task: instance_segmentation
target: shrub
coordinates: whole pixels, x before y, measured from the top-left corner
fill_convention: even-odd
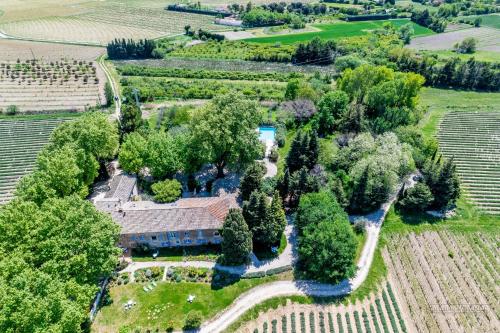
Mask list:
[[[351,326],[350,317],[348,313],[345,313],[346,324],[348,333],[353,333],[352,327]]]
[[[398,207],[405,211],[412,212],[422,212],[426,210],[431,205],[434,200],[434,198],[429,187],[425,184],[419,182],[413,187],[405,191],[402,196],[398,203]]]
[[[266,276],[266,272],[264,271],[257,271],[259,272],[254,272],[246,273],[240,277],[247,279],[258,278]]]
[[[179,181],[175,180],[167,180],[161,181],[156,183],[151,186],[153,192],[155,196],[154,197],[156,201],[163,203],[167,203],[176,201],[181,195],[182,190],[182,186]]]
[[[278,162],[279,156],[278,150],[277,147],[273,146],[269,154],[269,160],[274,163]]]
[[[477,41],[475,38],[471,37],[467,37],[460,43],[455,44],[454,48],[457,53],[461,53],[466,54],[474,53],[476,50],[477,45]]]
[[[378,322],[375,312],[375,310],[372,304],[370,306],[370,312],[373,324],[374,324],[375,329],[376,333],[381,333],[381,331]]]
[[[325,313],[321,312],[319,314],[319,319],[320,333],[326,333],[325,328],[324,318],[324,314]]]
[[[362,313],[363,321],[366,333],[372,333],[369,321],[368,316],[365,310],[364,309]]]
[[[284,314],[281,319],[282,325],[282,333],[288,333],[287,326],[287,318]]]
[[[306,331],[305,319],[305,315],[302,311],[300,314],[300,319],[301,333],[305,333]]]
[[[403,332],[407,333],[407,329],[406,326],[402,317],[401,311],[398,304],[392,289],[391,285],[388,282],[387,285],[387,291],[391,300],[393,306],[401,328]]]
[[[266,275],[268,276],[277,274],[288,271],[292,270],[294,268],[290,265],[286,265],[286,266],[279,267],[270,269],[266,271]]]
[[[364,234],[368,225],[369,221],[365,218],[360,218],[356,219],[353,225],[353,228],[357,235],[358,234]]]
[[[357,332],[362,332],[362,328],[360,320],[358,311],[354,311],[353,313],[355,321],[356,328]]]
[[[296,317],[295,313],[293,313],[290,315],[291,327],[291,333],[296,333]]]
[[[271,323],[272,327],[272,333],[277,333],[277,320],[275,319],[273,319]]]
[[[186,315],[183,328],[186,329],[196,329],[200,327],[202,322],[203,317],[201,312],[196,310],[192,310]]]
[[[308,331],[311,333],[315,333],[315,317],[313,312],[310,312],[309,317],[310,330]]]
[[[387,324],[383,311],[381,304],[380,299],[377,298],[375,301],[377,309],[378,314],[381,322],[382,326],[384,332],[389,332]]]
[[[19,112],[19,108],[15,105],[9,105],[6,109],[5,113],[8,115],[14,115],[18,113]]]
[[[344,331],[341,315],[340,313],[337,313],[337,321],[338,325],[339,333],[344,333]]]

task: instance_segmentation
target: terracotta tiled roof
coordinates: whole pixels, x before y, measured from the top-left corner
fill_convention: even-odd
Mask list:
[[[234,196],[225,196],[223,197],[193,198],[182,199],[170,204],[159,204],[149,201],[127,202],[121,205],[117,205],[111,212],[109,209],[115,203],[108,202],[95,205],[100,209],[111,213],[113,218],[121,227],[121,233],[126,234],[147,233],[177,231],[202,230],[207,229],[218,229],[222,227],[224,219],[230,208],[234,208],[238,207]]]

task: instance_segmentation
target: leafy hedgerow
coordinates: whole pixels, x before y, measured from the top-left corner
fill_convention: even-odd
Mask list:
[[[210,41],[205,43],[177,49],[169,53],[168,57],[172,56],[177,57],[208,59],[236,59],[256,61],[285,62],[290,62],[297,46],[289,45],[272,44],[262,43],[251,43],[240,41],[232,41],[214,42]]]
[[[407,329],[403,319],[402,316],[400,309],[394,294],[391,286],[390,283],[387,283],[387,291],[391,300],[392,304],[394,308],[402,331],[405,333],[407,332]]]
[[[389,331],[386,320],[384,316],[381,304],[380,299],[377,298],[375,301],[382,326],[385,333],[389,333]]]
[[[284,314],[281,319],[282,323],[282,333],[288,333],[287,326],[287,318]]]
[[[348,313],[345,313],[346,324],[348,333],[353,333],[350,320],[350,317]]]
[[[376,333],[381,333],[380,327],[375,313],[375,309],[372,304],[371,306],[370,304],[370,312],[373,324],[374,324],[375,329]]]
[[[324,314],[325,313],[321,312],[319,314],[319,319],[320,333],[326,333],[325,326],[324,318]]]
[[[228,80],[247,80],[270,81],[279,81],[286,82],[293,78],[299,78],[305,76],[300,73],[262,72],[242,71],[207,70],[199,69],[176,68],[166,67],[154,67],[130,65],[117,67],[118,72],[124,76],[160,77],[171,77],[182,78]]]
[[[277,320],[275,319],[274,320],[273,319],[271,323],[272,327],[272,333],[277,333]]]
[[[390,304],[387,295],[387,293],[383,289],[382,296],[389,319],[390,320],[393,331],[397,333],[399,332],[395,318],[393,313],[390,307]]]
[[[343,325],[342,322],[342,318],[340,314],[341,313],[337,313],[337,321],[339,328],[339,333],[344,333]]]
[[[315,333],[315,320],[314,313],[312,312],[310,312],[309,319],[310,329],[310,333]]]
[[[293,313],[290,315],[291,329],[291,333],[296,333],[296,317],[295,313]]]
[[[328,313],[329,330],[330,333],[334,333],[334,326],[333,317],[331,313]]]
[[[364,309],[363,308],[362,316],[365,329],[367,333],[372,333],[368,317],[368,315]]]
[[[354,311],[353,313],[355,321],[356,329],[358,333],[362,333],[362,328],[360,320],[358,311]]]
[[[157,100],[174,99],[210,99],[217,95],[223,94],[232,91],[237,91],[249,98],[261,100],[268,100],[281,101],[284,97],[285,85],[276,83],[267,82],[230,82],[218,80],[207,80],[168,78],[138,77],[128,77],[120,79],[120,82],[123,87],[123,96],[128,100],[134,100],[134,89],[138,89],[139,100],[142,102],[152,102]]]
[[[306,331],[305,320],[305,316],[303,312],[301,312],[300,315],[300,319],[301,333],[305,333]]]

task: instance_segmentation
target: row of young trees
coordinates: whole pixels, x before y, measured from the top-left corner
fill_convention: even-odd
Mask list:
[[[389,55],[389,59],[394,62],[400,71],[417,73],[425,77],[427,85],[446,88],[450,87],[454,88],[496,91],[500,90],[500,71],[497,63],[485,62],[477,61],[472,57],[467,60],[461,60],[458,58],[448,58],[442,65],[433,56],[420,56],[416,55],[409,50],[403,49],[399,50],[395,50]]]
[[[153,51],[156,46],[154,40],[143,39],[136,41],[129,39],[128,40],[122,39],[116,39],[107,44],[107,52],[109,59],[138,59],[153,58]]]
[[[118,148],[118,132],[104,114],[88,113],[75,120],[63,123],[53,132],[49,145],[40,153],[33,173],[22,178],[16,190],[14,200],[0,209],[0,332],[82,332],[86,327],[89,307],[98,289],[98,281],[111,273],[116,267],[119,250],[115,245],[118,240],[119,227],[108,216],[97,211],[91,203],[84,199],[88,193],[88,187],[99,174],[99,170],[106,160],[114,156]]]

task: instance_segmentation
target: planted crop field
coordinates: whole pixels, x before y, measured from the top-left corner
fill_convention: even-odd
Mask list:
[[[213,22],[215,18],[211,16],[167,11],[161,6],[148,7],[146,2],[141,6],[108,1],[104,2],[84,3],[74,6],[79,9],[79,14],[68,16],[57,16],[41,17],[34,19],[21,20],[3,23],[0,27],[5,33],[16,37],[45,40],[66,41],[104,45],[115,38],[130,38],[134,39],[147,38],[153,38],[184,33],[184,25],[191,25],[193,29],[202,28],[212,30],[225,30],[229,28],[222,26],[216,26]]]
[[[237,330],[238,332],[253,333],[326,333],[337,332],[364,333],[415,332],[413,325],[398,303],[394,289],[390,284],[386,284],[382,290],[376,294],[372,294],[369,298],[362,301],[358,301],[354,304],[342,305],[298,304],[289,302],[284,306],[280,305],[277,309],[270,310],[265,313],[260,313],[258,317]]]
[[[62,58],[77,59],[89,61],[93,61],[106,51],[103,47],[82,46],[76,45],[35,42],[6,39],[0,39],[0,59],[3,61],[30,60],[34,58],[46,61],[54,61],[59,60]]]
[[[493,214],[500,214],[500,112],[462,112],[448,112],[441,122],[438,137],[441,152],[446,156],[454,159],[461,180],[466,193],[480,209]]]
[[[250,98],[261,100],[281,100],[283,99],[286,86],[286,82],[252,81],[239,81],[207,79],[191,79],[179,78],[157,77],[127,77],[120,80],[123,90],[123,95],[127,98],[133,98],[132,92],[134,88],[139,90],[139,97],[141,101],[146,102],[160,101],[171,99],[210,99],[219,94],[227,93],[231,90],[238,91]]]
[[[17,106],[20,112],[33,111],[62,110],[81,110],[104,103],[104,96],[101,96],[102,86],[105,83],[99,68],[94,62],[60,59],[60,60],[48,62],[36,60],[30,60],[0,63],[0,109],[6,109],[10,106]]]
[[[408,23],[411,23],[413,27],[415,35],[430,35],[434,33],[431,30],[416,24],[406,19],[396,19],[394,20],[364,21],[360,22],[339,22],[328,24],[315,24],[314,27],[320,30],[316,32],[300,33],[294,34],[280,35],[269,37],[263,37],[246,39],[244,41],[262,43],[272,43],[291,44],[299,42],[306,42],[315,37],[318,37],[324,40],[328,40],[341,38],[358,36],[367,34],[369,31],[382,28],[385,23],[392,23],[396,28]]]
[[[401,307],[407,309],[412,321],[416,327],[416,332],[496,332],[500,326],[500,295],[498,282],[500,278],[500,259],[498,255],[498,247],[500,239],[497,234],[474,232],[463,233],[447,231],[428,232],[417,235],[413,233],[405,235],[395,234],[388,237],[387,247],[383,252],[384,259],[388,267],[390,283],[401,301]]]
[[[409,47],[419,50],[451,50],[455,44],[461,42],[468,37],[472,37],[478,40],[477,50],[492,51],[500,52],[500,29],[485,27],[481,27],[479,28],[472,28],[453,31],[427,36],[413,38],[410,43]]]
[[[263,72],[278,72],[284,75],[292,73],[297,74],[313,74],[316,72],[335,74],[333,67],[308,65],[295,66],[289,63],[265,62],[261,62],[238,60],[201,59],[190,59],[169,57],[164,59],[127,60],[112,61],[118,67],[130,65],[135,66],[141,66],[165,68],[187,69],[198,70],[223,71],[229,72],[229,71],[258,73]]]
[[[32,170],[38,153],[48,141],[51,133],[57,125],[64,121],[64,118],[54,118],[34,120],[32,119],[13,119],[5,118],[0,120],[0,205],[11,199],[18,179]]]
[[[500,14],[491,14],[487,15],[469,16],[458,17],[461,19],[473,20],[476,18],[480,18],[481,20],[481,26],[489,27],[494,28],[500,29]]]

